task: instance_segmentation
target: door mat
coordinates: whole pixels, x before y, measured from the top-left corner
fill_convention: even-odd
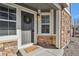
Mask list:
[[[30,53],[39,48],[37,45],[32,45],[32,46],[25,48],[24,49],[25,52]]]

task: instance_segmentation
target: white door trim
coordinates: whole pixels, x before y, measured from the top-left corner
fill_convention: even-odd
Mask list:
[[[36,12],[32,12],[32,10],[28,10],[25,8],[24,9],[20,9],[20,14],[21,14],[21,11],[27,12],[30,13],[34,15],[34,43],[37,43],[37,33],[36,32],[37,32],[37,28],[36,28],[37,26],[36,25],[37,24],[36,21],[37,19],[36,18],[37,18],[37,13]],[[21,37],[21,43],[20,44],[21,44],[21,47],[20,48],[22,48],[22,47],[27,47],[33,44],[33,43],[29,43],[25,45],[22,45],[22,37]],[[21,33],[21,36],[22,36],[22,33]],[[31,11],[31,12],[30,11]],[[21,18],[21,17],[20,17]],[[22,32],[22,31],[21,31]]]

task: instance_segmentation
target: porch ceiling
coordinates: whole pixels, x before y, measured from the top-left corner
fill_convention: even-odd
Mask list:
[[[54,5],[51,6],[49,3],[18,3],[19,5],[32,9],[33,10],[37,11],[39,8],[41,11],[50,11],[50,9],[56,9],[56,7]],[[52,7],[53,6],[53,7]]]

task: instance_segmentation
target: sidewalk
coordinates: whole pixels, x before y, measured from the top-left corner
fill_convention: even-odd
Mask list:
[[[79,56],[79,38],[75,37],[72,37],[70,44],[69,43],[68,48],[67,46],[64,50],[64,56]]]

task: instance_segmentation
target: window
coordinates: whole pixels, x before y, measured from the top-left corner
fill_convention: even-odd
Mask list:
[[[4,21],[0,21],[0,36],[7,35],[8,35],[8,22]]]
[[[12,7],[1,4],[0,5],[0,36],[9,35],[16,35],[16,9]]]
[[[0,19],[8,19],[8,7],[4,5],[0,4]]]
[[[9,7],[9,13],[16,13],[16,9],[11,7]]]
[[[16,15],[11,13],[9,13],[9,20],[16,20]]]
[[[8,13],[2,12],[0,12],[0,19],[8,19]]]
[[[41,32],[44,33],[49,33],[50,31],[50,16],[48,15],[42,15],[41,18]]]
[[[11,7],[9,7],[9,20],[16,20],[16,9]]]
[[[42,33],[49,33],[49,25],[42,25]]]
[[[9,35],[12,35],[16,34],[16,23],[14,22],[9,22]]]
[[[0,11],[8,12],[8,6],[1,4],[0,5]]]
[[[43,15],[42,18],[42,23],[49,23],[49,15]]]

